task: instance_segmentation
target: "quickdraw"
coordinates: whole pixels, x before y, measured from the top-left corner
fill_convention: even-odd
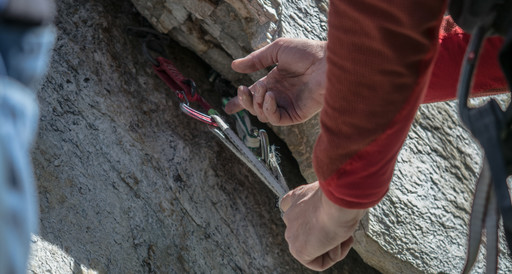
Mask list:
[[[149,53],[148,45],[152,42],[157,45],[161,42],[168,41],[168,37],[150,29],[129,27],[127,30],[129,34],[143,38],[143,44],[142,49],[145,56],[151,63],[154,71],[166,84],[175,94],[180,99],[180,110],[187,115],[206,124],[212,133],[216,136],[241,160],[279,197],[283,197],[289,190],[279,166],[279,158],[274,145],[270,145],[267,133],[263,130],[259,130],[251,125],[246,110],[233,115],[237,122],[237,130],[239,134],[236,134],[204,98],[200,96],[194,81],[183,76],[172,63],[171,61],[161,56],[155,58]],[[199,111],[190,106],[192,102],[201,106],[204,112]],[[259,149],[261,152],[261,158],[255,155]]]
[[[170,89],[174,91],[176,95],[180,100],[180,108],[184,113],[193,118],[213,126],[218,126],[211,116],[205,114],[190,107],[190,102],[197,102],[206,112],[213,108],[207,103],[205,99],[200,96],[195,85],[194,81],[186,78],[177,70],[170,60],[168,60],[162,57],[157,57],[158,66],[153,64],[153,69],[158,76],[163,80]]]

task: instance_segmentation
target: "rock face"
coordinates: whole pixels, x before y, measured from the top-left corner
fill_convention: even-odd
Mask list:
[[[378,206],[373,209],[357,234],[355,248],[364,260],[381,271],[389,273],[418,273],[459,272],[464,262],[468,218],[475,179],[480,163],[480,151],[457,122],[453,104],[447,103],[422,106],[398,160],[395,175],[388,195]],[[258,1],[160,0],[150,1],[132,0],[140,12],[160,31],[168,34],[183,45],[191,49],[225,77],[235,83],[249,84],[248,80],[230,71],[229,64],[233,59],[241,57],[279,37],[299,37],[325,40],[327,1],[292,0]],[[318,116],[303,124],[290,127],[274,127],[275,132],[284,139],[298,162],[302,173],[309,183],[316,179],[311,164],[312,147],[319,132]],[[512,272],[511,260],[504,255],[506,248],[502,245],[499,268],[505,273]],[[483,263],[481,259],[475,268],[477,272],[483,272]],[[254,80],[263,74],[255,74],[250,76]]]
[[[425,105],[421,106],[397,161],[395,172],[388,195],[378,205],[371,210],[356,233],[356,241],[354,248],[368,264],[385,273],[451,273],[460,271],[464,265],[467,241],[469,217],[476,179],[481,163],[481,153],[479,148],[464,129],[458,120],[454,102]],[[320,131],[318,115],[304,124],[290,127],[273,127],[277,134],[286,141],[299,163],[301,171],[308,182],[317,181],[311,160],[314,143]],[[512,271],[512,261],[506,254],[507,250],[506,243],[502,237],[500,249],[499,266],[501,273],[508,273]],[[479,260],[475,266],[475,273],[484,273],[485,265],[481,249]],[[501,97],[501,101],[509,101],[506,97]]]
[[[284,238],[284,228],[274,195],[228,150],[210,132],[203,124],[187,117],[180,112],[177,98],[152,71],[150,63],[141,55],[141,41],[126,35],[125,26],[145,26],[145,21],[135,10],[130,2],[110,0],[102,1],[58,0],[58,17],[56,21],[58,36],[50,69],[39,93],[41,116],[38,138],[33,156],[38,186],[41,216],[40,235],[34,238],[29,269],[32,273],[69,273],[73,272],[126,273],[310,273],[290,256]],[[207,79],[209,67],[195,55],[173,44],[169,49],[170,58],[183,73],[196,81],[203,95],[218,108],[221,96]],[[377,273],[362,262],[355,252],[332,271],[339,273]],[[283,164],[292,164],[283,157]]]
[[[371,265],[384,272],[395,273],[449,273],[460,272],[464,264],[469,217],[475,182],[481,164],[479,148],[462,128],[458,121],[453,103],[428,104],[421,107],[398,159],[389,193],[379,205],[372,209],[365,223],[357,233],[357,243],[355,247],[359,254]],[[506,243],[501,239],[499,263],[500,274],[512,272],[512,262],[506,254],[507,250]],[[484,273],[485,265],[481,249],[479,260],[474,268],[475,273]]]
[[[231,70],[230,64],[233,59],[240,58],[280,37],[301,37],[325,40],[327,28],[326,20],[328,1],[324,0],[291,1],[265,0],[240,1],[234,0],[221,1],[207,0],[160,0],[154,1],[132,0],[136,7],[160,32],[167,33],[182,45],[192,50],[227,79],[235,83],[239,83],[244,80],[243,76]],[[250,78],[257,79],[263,74],[256,73]]]

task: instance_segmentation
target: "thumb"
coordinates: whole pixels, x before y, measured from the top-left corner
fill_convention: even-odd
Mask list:
[[[247,56],[243,58],[237,59],[233,61],[231,66],[233,70],[242,73],[251,73],[263,69],[267,67],[278,63],[278,54],[281,47],[283,43],[283,39],[278,39],[270,44],[258,50],[253,52]]]
[[[308,187],[309,187],[313,184],[306,184],[298,187],[290,191],[281,198],[280,203],[280,207],[281,211],[286,212],[296,201],[302,197],[307,194]]]

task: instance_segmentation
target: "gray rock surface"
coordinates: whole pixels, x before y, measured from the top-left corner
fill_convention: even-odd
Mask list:
[[[29,269],[31,273],[192,273],[310,273],[290,256],[284,238],[284,228],[274,195],[235,156],[213,137],[206,126],[180,113],[177,99],[152,71],[149,63],[141,54],[141,42],[125,34],[125,26],[145,26],[145,21],[135,10],[130,2],[110,0],[57,0],[58,14],[56,22],[58,38],[49,72],[39,92],[41,115],[38,138],[33,155],[34,166],[38,185],[41,216],[40,235],[34,238]],[[184,74],[194,79],[207,99],[218,107],[221,99],[216,87],[207,81],[209,67],[194,54],[174,44],[169,47],[170,58]],[[337,273],[377,273],[352,252],[347,260],[330,271]],[[292,181],[300,181],[298,176],[289,172],[285,175]],[[293,171],[292,163],[283,156],[283,164]]]
[[[232,70],[230,66],[232,60],[242,57],[280,37],[295,37],[322,40],[326,40],[327,24],[328,0],[289,0],[285,1],[275,0],[214,1],[206,0],[160,0],[154,1],[132,0],[137,9],[144,15],[153,26],[162,33],[166,33],[182,45],[192,50],[220,74],[234,84],[248,84],[252,80],[256,80],[264,75],[264,71],[251,74],[249,78]],[[287,138],[286,142],[298,162],[310,162],[313,147],[309,145],[314,142],[319,132],[318,123],[318,115],[305,123],[291,127],[273,128],[280,136],[297,136],[297,138]],[[305,179],[311,182],[316,177],[311,169],[300,168]]]
[[[385,199],[371,211],[366,222],[358,232],[355,248],[367,262],[381,271],[391,273],[455,273],[460,272],[464,264],[469,216],[476,177],[481,165],[481,154],[479,148],[462,128],[457,119],[454,102],[425,105],[421,107],[398,159],[390,190]],[[499,273],[512,273],[512,260],[506,255],[507,249],[506,244],[502,236],[500,250]],[[479,258],[472,273],[484,273],[485,265],[482,247]],[[404,264],[394,264],[397,260],[405,262]]]
[[[467,241],[469,216],[473,197],[474,186],[481,163],[481,153],[479,148],[463,128],[458,120],[454,101],[421,106],[397,161],[395,172],[388,194],[381,203],[372,209],[355,235],[356,241],[354,248],[368,264],[385,273],[455,273],[460,272],[464,264]],[[304,124],[291,127],[273,127],[274,131],[283,138],[298,161],[302,173],[308,182],[317,181],[311,162],[312,151],[316,137],[320,133],[318,115]],[[507,249],[503,236],[501,240],[499,264],[500,273],[512,273],[512,260],[506,255]],[[483,247],[473,273],[484,273],[485,265]],[[509,101],[508,97],[501,97],[501,101]]]
[[[247,79],[231,70],[230,65],[232,60],[246,55],[254,50],[264,46],[279,37],[300,37],[325,40],[327,28],[326,20],[328,7],[328,0],[308,0],[304,1],[296,0],[281,1],[277,0],[247,0],[241,1],[231,0],[221,1],[199,0],[160,0],[154,1],[132,0],[139,11],[162,33],[167,33],[174,39],[197,54],[218,72],[233,83],[240,83]],[[258,73],[250,75],[253,80],[257,79],[264,74]]]
[[[451,103],[422,106],[399,158],[395,174],[389,194],[378,206],[371,210],[367,220],[357,234],[355,248],[366,261],[381,271],[389,273],[418,273],[459,272],[463,264],[466,241],[468,216],[475,177],[479,167],[480,152],[458,123]],[[248,80],[230,70],[229,65],[232,60],[245,55],[279,37],[301,37],[325,40],[327,1],[296,1],[290,0],[276,1],[210,1],[204,0],[188,1],[184,0],[150,1],[132,0],[140,12],[160,31],[169,35],[195,52],[215,69],[232,82],[249,84]],[[278,135],[283,138],[299,163],[301,172],[309,183],[316,179],[311,164],[312,147],[319,132],[318,116],[304,124],[290,127],[273,128]],[[510,259],[503,257],[503,246],[500,267],[503,274],[512,272]],[[480,273],[484,270],[481,259],[474,272]],[[260,77],[262,73],[251,75],[252,81]]]

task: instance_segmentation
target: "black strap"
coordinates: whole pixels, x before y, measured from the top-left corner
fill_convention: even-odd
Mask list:
[[[489,0],[488,4],[478,1],[471,1],[474,5],[466,5],[456,11],[463,27],[466,26],[473,35],[465,55],[458,88],[459,108],[459,113],[461,120],[481,145],[485,153],[483,172],[477,184],[470,224],[470,234],[467,259],[464,273],[470,270],[474,262],[480,241],[483,226],[486,226],[488,251],[487,262],[487,273],[497,273],[497,245],[498,209],[502,217],[509,250],[512,250],[512,206],[506,178],[511,175],[512,151],[512,107],[509,105],[506,111],[502,111],[498,103],[494,99],[479,108],[468,108],[468,100],[472,85],[472,79],[478,60],[479,51],[486,36],[495,33],[501,33],[506,29],[511,30],[506,33],[506,41],[500,53],[500,62],[510,87],[512,82],[512,26],[510,18],[512,9],[510,9],[512,1],[499,1],[503,4],[500,8],[508,7],[507,16],[503,16],[503,10],[496,10],[495,1]],[[492,185],[494,191],[479,193],[485,184]],[[490,171],[490,176],[484,174],[488,167]],[[480,7],[483,13],[478,13],[476,6]],[[478,241],[473,238],[478,236]]]
[[[508,175],[512,175],[512,106],[509,106],[505,114],[505,124],[503,130],[501,134],[502,140],[503,154]],[[512,26],[507,34],[505,42],[503,47],[500,53],[499,60],[503,71],[508,83],[509,87],[512,87]]]

